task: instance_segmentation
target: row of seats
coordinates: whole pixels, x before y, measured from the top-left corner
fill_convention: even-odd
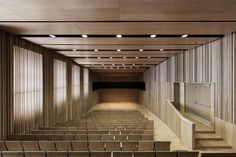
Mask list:
[[[88,130],[73,131],[69,130],[71,131],[55,130],[34,130],[30,132],[33,134],[128,134],[126,135],[135,134],[153,134],[153,131],[151,130],[126,130],[122,131],[116,130]]]
[[[154,140],[154,136],[149,134],[135,135],[117,135],[101,134],[103,135],[97,134],[83,134],[78,135],[72,134],[62,134],[57,135],[53,134],[52,135],[40,134],[24,134],[22,135],[10,135],[8,136],[8,140],[22,140],[26,141],[37,140],[68,140],[89,141],[129,141],[149,141]]]
[[[48,152],[40,151],[36,151],[34,152],[0,152],[2,156],[3,157],[198,157],[199,152],[182,152],[172,151],[174,152],[166,151],[160,151],[154,152],[156,151],[146,152],[138,151],[132,152],[128,151],[124,152],[117,151],[109,152],[103,152],[97,151],[87,152],[89,151],[78,152],[72,151],[74,152],[68,151],[69,152],[64,151],[58,152],[60,151],[46,151]]]
[[[97,141],[92,142],[70,141],[1,141],[0,144],[0,151],[40,151],[38,150],[45,151],[89,151],[87,150],[94,151],[138,151],[136,150],[143,151],[169,151],[170,149],[170,142],[166,141],[160,141],[152,142],[154,141],[144,142],[105,142]]]

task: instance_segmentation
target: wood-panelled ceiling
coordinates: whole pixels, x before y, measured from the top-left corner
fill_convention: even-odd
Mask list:
[[[176,54],[184,51],[218,39],[224,35],[236,30],[236,0],[150,0],[146,1],[142,0],[46,0],[23,0],[19,1],[15,0],[0,0],[0,29],[6,30],[32,42],[36,43],[72,58],[78,63],[97,72],[119,73],[134,72],[143,72],[148,68],[155,65]],[[88,38],[81,38],[82,33],[88,35]],[[117,33],[124,36],[121,38],[116,38]],[[150,38],[150,34],[155,34],[156,38]],[[185,38],[180,37],[184,34],[190,35]],[[55,38],[49,37],[50,34],[55,35]]]

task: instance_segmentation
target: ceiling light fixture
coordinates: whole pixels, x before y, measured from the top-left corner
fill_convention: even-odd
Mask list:
[[[73,49],[74,52],[78,50],[74,49]]]
[[[89,36],[84,34],[82,36],[83,38],[87,38]]]
[[[143,49],[139,49],[139,51],[143,51]]]
[[[122,50],[118,49],[116,50],[119,52]]]
[[[138,59],[138,57],[135,57],[135,59]]]
[[[157,35],[153,34],[149,36],[152,38],[155,38],[156,36]]]
[[[189,37],[187,36],[189,35],[185,34],[180,37],[184,38]]]
[[[164,49],[160,49],[160,51],[164,51]]]
[[[112,59],[112,57],[109,58]]]
[[[101,59],[101,57],[98,57],[98,59]]]
[[[148,57],[146,58],[150,58],[152,57]]]
[[[127,57],[122,57],[125,59]]]
[[[56,38],[56,36],[52,34],[48,35],[52,38]]]
[[[119,34],[115,36],[118,38],[122,38],[122,35]]]
[[[98,49],[93,50],[96,51],[98,51]]]

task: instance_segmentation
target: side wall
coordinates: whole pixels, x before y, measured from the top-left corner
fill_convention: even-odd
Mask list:
[[[40,118],[24,121],[31,127],[24,128],[19,131],[22,133],[28,132],[30,128],[40,125],[44,125],[46,126],[51,125],[55,123],[55,108],[53,105],[53,60],[58,59],[63,61],[67,63],[67,96],[68,104],[67,109],[65,114],[67,121],[71,119],[72,110],[71,109],[72,105],[71,99],[71,66],[76,63],[64,56],[51,51],[40,46],[19,38],[16,36],[6,32],[0,30],[0,139],[6,138],[7,134],[10,134],[18,130],[14,130],[13,111],[14,111],[13,96],[13,49],[14,45],[39,53],[43,55],[43,113]],[[90,71],[89,88],[90,86],[89,95],[89,99],[82,99],[78,105],[80,112],[79,117],[97,102],[96,93],[92,93],[91,86],[91,81],[95,78],[94,74]],[[81,79],[77,81],[81,81],[81,85],[83,84],[83,73],[81,73]],[[81,96],[79,97],[83,98],[83,86],[81,86]],[[84,104],[89,104],[82,110],[81,106]],[[85,103],[86,100],[89,103]],[[81,66],[81,71],[83,68]]]
[[[214,99],[215,117],[222,120],[225,124],[227,123],[236,124],[236,108],[235,95],[236,97],[235,86],[236,81],[235,74],[235,65],[236,61],[235,54],[235,48],[236,44],[235,40],[236,34],[233,33],[228,35],[223,38],[205,45],[187,51],[177,55],[163,62],[159,65],[151,68],[144,73],[143,79],[146,83],[146,91],[140,93],[140,103],[145,106],[162,120],[165,121],[169,115],[165,114],[166,107],[165,104],[165,100],[169,99],[173,101],[174,93],[173,88],[174,82],[210,82],[214,83],[215,89],[214,88],[215,95]],[[220,129],[217,125],[220,123],[216,123],[216,128]],[[235,142],[236,137],[233,137]]]

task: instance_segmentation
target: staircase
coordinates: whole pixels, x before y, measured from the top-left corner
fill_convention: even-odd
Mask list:
[[[223,138],[220,137],[215,133],[214,128],[211,127],[205,124],[190,117],[185,115],[185,117],[189,119],[194,122],[195,122],[196,126],[195,127],[195,133],[196,145],[196,149],[202,151],[232,151],[231,146],[224,142]]]

